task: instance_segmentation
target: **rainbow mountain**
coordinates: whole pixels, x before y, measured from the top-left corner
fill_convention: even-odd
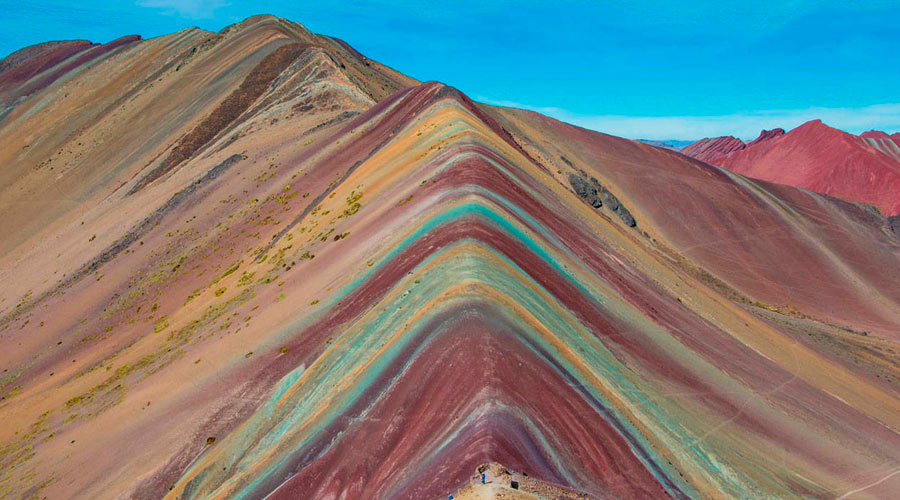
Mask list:
[[[413,80],[356,52],[345,43],[273,16],[257,16],[213,34],[194,28],[150,40],[128,37],[106,45],[69,41],[26,48],[0,63],[0,283],[0,496],[7,498],[488,498],[473,473],[508,469],[524,489],[502,489],[514,498],[893,498],[900,488],[900,233],[877,210],[804,190],[743,177],[679,153],[571,126],[533,112],[478,104],[448,85]]]

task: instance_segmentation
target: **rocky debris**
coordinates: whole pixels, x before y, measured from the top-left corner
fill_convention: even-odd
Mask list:
[[[595,177],[591,177],[590,181],[572,172],[569,176],[569,182],[576,194],[595,209],[604,206],[615,213],[624,223],[630,227],[636,227],[636,221],[629,211],[624,207],[615,195],[602,185]]]

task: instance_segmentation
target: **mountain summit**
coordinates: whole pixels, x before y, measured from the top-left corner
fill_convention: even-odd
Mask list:
[[[862,206],[796,188],[743,177],[678,153],[568,125],[533,112],[482,105],[445,83],[417,81],[365,57],[341,41],[272,16],[258,16],[215,33],[192,29],[149,40],[129,38],[115,45],[43,45],[16,53],[0,65],[4,107],[0,119],[0,422],[0,496],[50,498],[314,498],[318,499],[557,498],[890,498],[898,486],[893,464],[900,463],[900,371],[896,354],[900,337],[900,237],[886,218]],[[845,147],[839,136],[819,135],[809,154]],[[807,132],[792,131],[731,154],[768,147]]]

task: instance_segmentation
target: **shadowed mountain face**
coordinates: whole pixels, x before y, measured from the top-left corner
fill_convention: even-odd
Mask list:
[[[872,205],[888,216],[900,215],[900,134],[889,135],[883,132],[871,131],[855,136],[828,126],[815,119],[785,133],[783,129],[764,130],[757,139],[746,144],[734,137],[724,137],[701,139],[684,148],[681,153],[749,177],[803,188],[849,201]]]
[[[213,34],[194,29],[147,41],[134,40],[76,64],[87,46],[30,49],[3,67],[3,91],[16,96],[0,122],[0,281],[0,496],[67,498],[445,498],[456,490],[477,499],[493,493],[571,498],[890,498],[900,487],[900,393],[897,348],[900,341],[900,239],[887,220],[871,210],[799,189],[745,178],[671,151],[580,129],[528,111],[483,106],[441,83],[418,83],[296,23],[262,15]],[[473,469],[493,461],[521,474],[522,491],[507,484],[469,488]],[[13,79],[5,73],[43,57]]]

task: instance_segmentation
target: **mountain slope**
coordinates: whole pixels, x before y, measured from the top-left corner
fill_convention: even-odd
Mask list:
[[[444,498],[468,485],[472,469],[494,461],[556,489],[598,498],[833,497],[864,488],[859,497],[881,498],[897,486],[890,465],[900,460],[900,368],[894,355],[900,329],[899,240],[879,215],[829,197],[740,177],[670,151],[573,127],[531,112],[479,105],[448,85],[409,80],[333,40],[281,19],[260,16],[213,35],[194,30],[138,43],[134,51],[109,60],[101,73],[82,72],[21,100],[0,124],[0,150],[9,153],[1,197],[32,203],[33,226],[13,227],[0,253],[0,342],[0,419],[0,491],[5,496],[106,498]],[[39,199],[51,178],[42,154],[67,167],[57,186],[72,199]],[[33,139],[38,119],[53,125]],[[13,155],[9,146],[24,142],[35,145]]]
[[[869,131],[858,137],[827,126],[817,119],[806,123],[788,132],[764,131],[758,139],[746,145],[736,143],[734,138],[703,139],[685,148],[682,152],[694,158],[721,166],[729,170],[750,177],[800,187],[846,200],[873,205],[887,215],[900,215],[900,146],[887,134]],[[728,147],[710,147],[727,141]]]

